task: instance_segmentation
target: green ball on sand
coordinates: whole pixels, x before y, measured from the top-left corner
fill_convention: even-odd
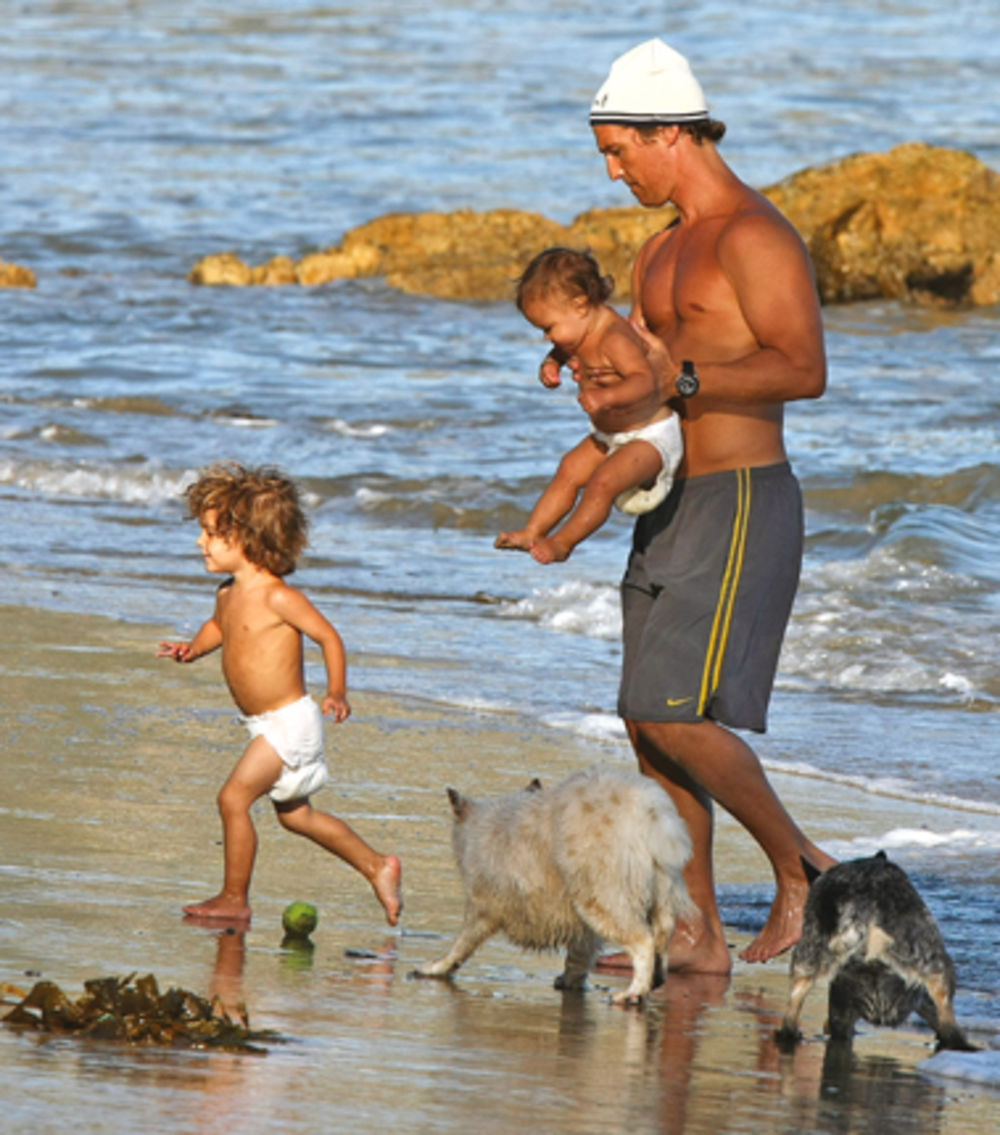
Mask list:
[[[303,939],[307,938],[318,925],[318,910],[313,904],[302,901],[297,901],[289,904],[285,909],[282,916],[282,924],[287,935],[292,938]]]

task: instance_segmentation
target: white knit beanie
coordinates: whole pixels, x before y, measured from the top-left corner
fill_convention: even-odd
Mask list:
[[[589,115],[591,125],[607,124],[628,125],[688,123],[709,118],[706,100],[686,58],[656,37],[638,45],[616,59],[611,66],[607,79],[596,94]]]

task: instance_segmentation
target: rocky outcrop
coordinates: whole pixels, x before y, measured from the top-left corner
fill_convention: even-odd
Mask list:
[[[799,229],[813,258],[822,299],[830,303],[884,297],[947,304],[992,304],[1000,302],[1000,177],[969,153],[912,143],[881,154],[856,155],[822,167],[803,171],[764,191]],[[382,275],[389,285],[406,292],[466,300],[510,299],[517,276],[534,253],[554,243],[590,248],[616,280],[618,300],[628,298],[630,268],[642,243],[672,219],[673,210],[633,208],[588,210],[566,227],[539,214],[510,210],[386,215],[348,232],[339,246],[309,255],[296,263],[284,256],[252,268],[230,253],[204,257],[188,276],[193,283],[243,285],[297,283],[310,286],[345,278]]]
[[[0,260],[0,288],[36,288],[36,276],[32,270],[22,266]]]
[[[824,301],[833,303],[883,297],[949,304],[994,304],[1000,301],[1000,177],[970,153],[910,143],[883,154],[858,154],[827,166],[801,172],[767,191],[768,196],[798,228],[810,249]]]

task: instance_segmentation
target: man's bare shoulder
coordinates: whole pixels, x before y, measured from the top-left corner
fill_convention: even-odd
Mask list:
[[[719,230],[719,244],[741,245],[776,241],[780,244],[794,245],[800,249],[804,247],[800,235],[784,214],[761,193],[748,189],[741,206],[725,219]]]

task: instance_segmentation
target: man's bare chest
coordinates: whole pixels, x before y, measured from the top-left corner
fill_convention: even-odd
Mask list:
[[[682,324],[690,328],[703,323],[709,328],[716,319],[723,319],[732,314],[737,299],[717,259],[715,234],[709,231],[687,233],[680,229],[668,234],[650,257],[641,280],[641,306],[647,327],[667,340]]]

